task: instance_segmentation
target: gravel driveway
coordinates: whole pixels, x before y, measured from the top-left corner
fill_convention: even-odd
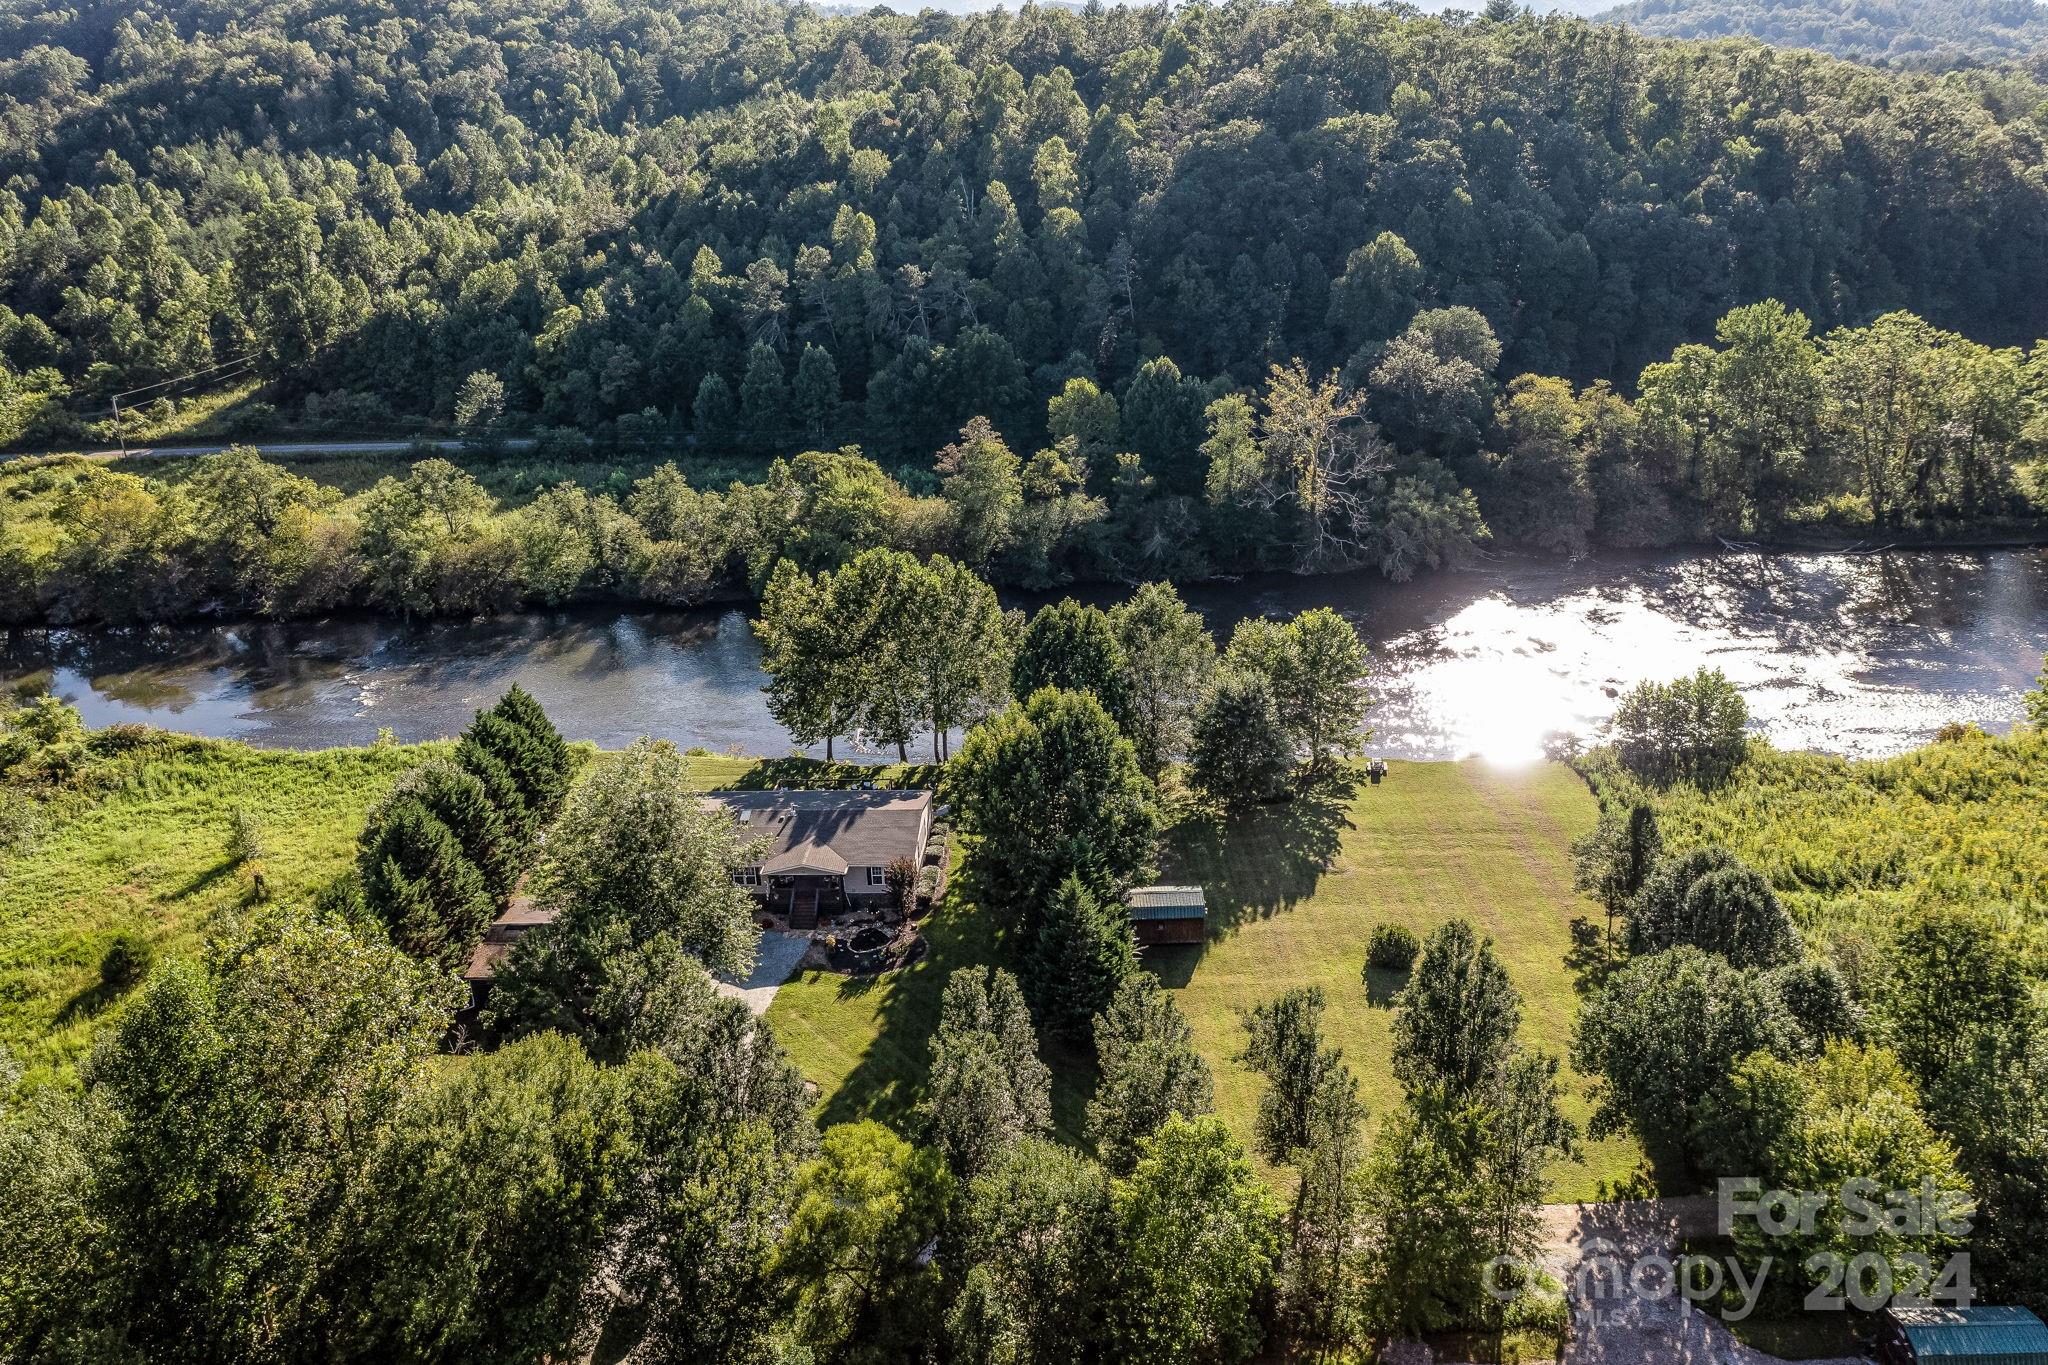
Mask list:
[[[1712,1232],[1716,1202],[1710,1197],[1546,1206],[1544,1214],[1547,1267],[1565,1283],[1572,1308],[1573,1338],[1563,1358],[1567,1365],[1782,1365],[1778,1358],[1742,1344],[1715,1314],[1694,1308],[1681,1296],[1653,1283],[1646,1288],[1621,1276],[1575,1274],[1582,1261],[1596,1257],[1605,1265],[1631,1266],[1647,1258],[1673,1256],[1682,1237]],[[1865,1365],[1860,1359],[1812,1362],[1808,1365]]]
[[[762,930],[754,970],[745,980],[735,982],[720,978],[715,981],[715,988],[721,994],[743,1001],[757,1017],[765,1014],[779,988],[793,973],[812,943],[808,935]]]

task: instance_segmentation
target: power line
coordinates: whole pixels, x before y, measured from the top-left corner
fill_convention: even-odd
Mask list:
[[[200,377],[227,368],[246,365],[258,358],[254,352],[222,361],[210,366],[154,383],[125,390],[112,396],[117,400]]]
[[[127,453],[125,433],[121,425],[120,399],[130,397],[211,376],[221,380],[239,377],[257,357],[255,353],[247,353],[201,369],[150,384],[115,393],[110,397],[113,424],[121,452],[125,457]],[[233,374],[220,374],[219,371],[234,369]]]

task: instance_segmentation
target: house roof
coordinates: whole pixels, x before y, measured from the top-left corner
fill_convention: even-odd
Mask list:
[[[498,965],[522,936],[535,926],[553,921],[555,912],[537,908],[529,896],[520,895],[513,898],[507,908],[487,929],[483,939],[474,950],[463,974],[464,980],[474,983],[492,980]]]
[[[1206,902],[1203,887],[1180,885],[1176,886],[1150,886],[1134,888],[1126,895],[1131,917],[1135,921],[1200,919],[1206,916]]]
[[[1919,1361],[1943,1361],[1958,1365],[2048,1365],[2048,1327],[2031,1310],[2010,1306],[1898,1308],[1889,1310]]]
[[[806,790],[709,792],[707,801],[734,811],[742,836],[762,842],[760,871],[768,875],[842,875],[850,868],[884,866],[900,858],[921,861],[933,795],[923,790]]]
[[[830,847],[807,839],[764,861],[759,865],[762,872],[768,874],[803,872],[815,872],[833,875],[844,875],[850,865]]]

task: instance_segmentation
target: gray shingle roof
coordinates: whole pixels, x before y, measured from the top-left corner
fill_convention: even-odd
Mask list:
[[[740,791],[707,793],[707,800],[734,811],[744,837],[762,842],[762,871],[768,874],[810,871],[838,875],[853,867],[884,866],[899,858],[921,862],[932,793],[920,790],[812,790],[808,791]]]

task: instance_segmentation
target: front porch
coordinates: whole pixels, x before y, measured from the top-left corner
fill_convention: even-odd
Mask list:
[[[783,916],[789,932],[807,933],[816,928],[822,918],[838,916],[850,907],[841,876],[797,873],[767,877],[763,890],[763,900],[769,911]]]

